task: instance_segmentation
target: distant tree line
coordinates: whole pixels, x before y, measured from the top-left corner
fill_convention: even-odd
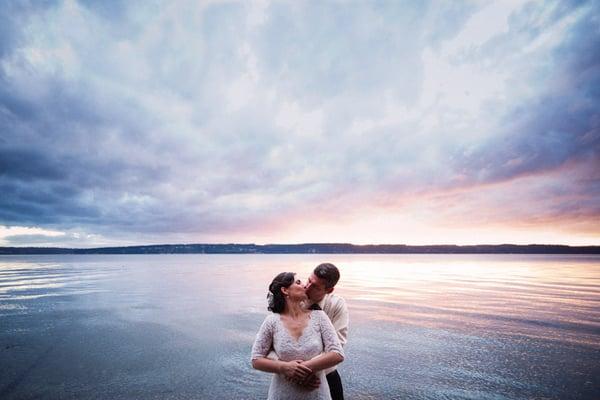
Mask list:
[[[343,243],[309,243],[305,244],[268,244],[264,245],[248,244],[173,244],[115,247],[83,248],[31,247],[0,247],[0,254],[6,255],[33,254],[203,254],[347,254],[600,254],[600,246],[585,246],[543,245],[539,244],[523,245],[506,244],[498,245],[470,245],[466,246],[452,245],[441,245],[413,246],[397,244],[359,245]]]

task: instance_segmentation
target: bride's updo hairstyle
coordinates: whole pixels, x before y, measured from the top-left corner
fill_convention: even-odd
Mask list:
[[[267,294],[268,304],[268,310],[275,313],[279,313],[283,312],[285,305],[285,298],[280,288],[287,288],[293,284],[294,280],[295,274],[291,272],[282,272],[275,277],[269,286],[269,293]]]

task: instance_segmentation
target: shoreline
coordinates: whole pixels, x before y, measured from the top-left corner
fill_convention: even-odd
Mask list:
[[[79,255],[90,254],[568,254],[573,255],[577,254],[586,255],[600,254],[600,246],[579,246],[535,244],[525,245],[504,244],[498,245],[432,245],[416,246],[397,244],[359,245],[341,243],[308,243],[304,244],[268,244],[264,245],[248,244],[171,244],[105,247],[82,248],[40,247],[0,247],[0,255],[46,255],[75,254]]]

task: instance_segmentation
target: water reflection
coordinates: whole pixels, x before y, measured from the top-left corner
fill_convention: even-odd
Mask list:
[[[369,320],[380,320],[433,329],[450,329],[460,332],[491,332],[573,342],[599,347],[598,334],[600,327],[600,266],[594,258],[584,257],[565,260],[536,256],[447,256],[443,259],[439,256],[414,256],[371,261],[355,260],[344,264],[344,293],[352,301],[353,316]]]
[[[350,398],[529,398],[533,397],[591,399],[598,387],[594,379],[600,360],[600,257],[581,257],[502,255],[449,256],[445,255],[159,255],[155,256],[41,256],[0,258],[0,350],[0,369],[11,372],[0,377],[0,398],[22,398],[53,394],[50,381],[64,384],[72,390],[66,398],[96,397],[127,398],[134,392],[143,397],[180,398],[184,397],[237,398],[259,398],[265,395],[269,377],[250,369],[248,361],[249,348],[266,310],[267,283],[280,271],[295,271],[303,281],[318,263],[329,260],[339,266],[343,275],[335,291],[347,299],[351,316],[348,356],[341,369]],[[16,385],[13,377],[25,372],[29,381]],[[76,374],[71,365],[82,365]],[[91,378],[101,376],[100,384]]]

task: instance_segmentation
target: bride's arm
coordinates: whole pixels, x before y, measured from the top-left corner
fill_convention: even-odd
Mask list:
[[[318,356],[314,358],[304,362],[303,365],[309,368],[314,372],[330,368],[340,363],[344,360],[343,356],[337,352],[331,351],[332,352],[323,353]]]
[[[253,368],[266,372],[282,374],[289,378],[303,379],[313,372],[309,367],[302,363],[302,360],[297,360],[286,362],[278,360],[272,360],[265,357],[257,358],[252,360],[252,364]]]
[[[344,353],[341,344],[334,327],[326,314],[322,311],[313,311],[314,317],[319,318],[319,322],[321,329],[321,335],[325,352],[314,358],[303,363],[313,371],[318,371],[332,367],[338,364],[344,360]]]

